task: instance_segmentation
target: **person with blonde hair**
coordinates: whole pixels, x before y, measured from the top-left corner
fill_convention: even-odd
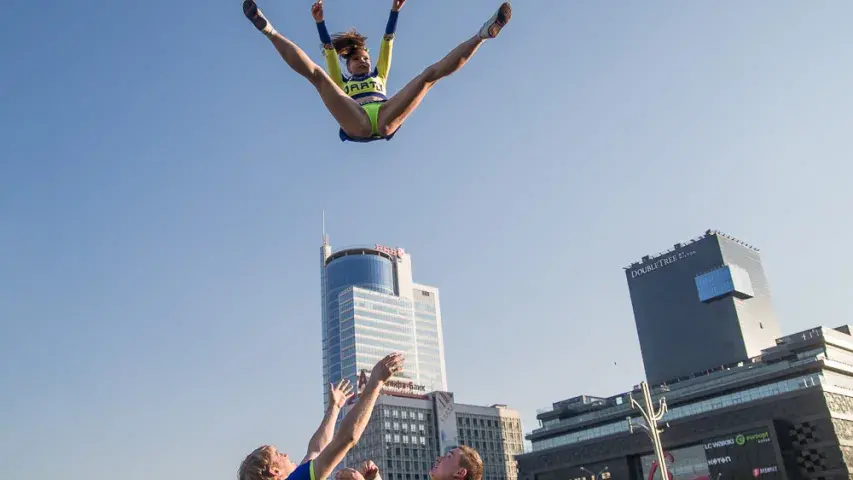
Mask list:
[[[460,446],[451,449],[444,455],[438,458],[429,473],[431,480],[482,480],[483,470],[483,464],[482,459],[478,452],[469,446]],[[336,480],[381,480],[378,468],[372,460],[361,464],[358,470],[349,468],[343,469],[336,474]]]
[[[312,438],[306,456],[298,466],[292,462],[288,455],[280,452],[272,445],[264,445],[256,449],[243,460],[238,471],[238,480],[325,480],[358,442],[366,427],[382,388],[389,379],[403,372],[404,358],[401,353],[393,353],[380,360],[373,369],[367,384],[359,395],[359,399],[341,422],[338,432],[331,436],[335,420],[341,407],[351,395],[352,388],[349,382],[341,382],[330,390],[330,406],[321,426]]]

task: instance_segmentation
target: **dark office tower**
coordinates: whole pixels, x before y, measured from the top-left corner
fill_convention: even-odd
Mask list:
[[[685,244],[675,244],[672,250],[653,257],[648,256],[625,268],[646,375],[650,384],[655,385],[740,362],[759,355],[762,349],[775,345],[775,339],[782,336],[771,302],[770,292],[757,249],[727,235],[709,230],[704,235]]]

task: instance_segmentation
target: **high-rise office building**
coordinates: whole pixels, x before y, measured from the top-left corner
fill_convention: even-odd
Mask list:
[[[744,361],[760,354],[763,348],[772,347],[781,333],[771,301],[769,288],[757,249],[727,235],[709,230],[702,236],[685,243],[674,244],[673,249],[653,257],[647,256],[625,268],[644,365],[649,383],[655,385]]]
[[[416,390],[426,392],[447,390],[439,295],[437,287],[413,283],[411,256],[401,248],[391,248],[381,245],[349,247],[333,251],[325,234],[321,251],[322,342],[323,358],[323,389],[327,396],[326,385],[346,377],[355,384],[361,371],[371,369],[383,356],[395,351],[403,352],[407,356],[406,370],[395,381],[408,385],[413,384]]]
[[[626,271],[649,382],[653,382],[650,402],[656,409],[664,398],[666,407],[657,423],[670,480],[747,480],[752,479],[807,480],[853,480],[853,326],[818,327],[768,340],[764,336],[778,329],[757,250],[728,236],[710,231],[687,244],[677,244],[672,251],[627,267]],[[630,390],[607,397],[581,395],[553,403],[551,408],[539,412],[540,427],[528,435],[533,451],[518,457],[519,480],[660,480],[664,477],[647,433],[648,424],[635,404],[644,400],[640,384]],[[759,352],[753,351],[759,344],[768,344]]]
[[[324,392],[328,383],[347,378],[361,391],[375,362],[394,350],[404,352],[407,357],[405,373],[386,383],[366,429],[356,447],[349,452],[341,466],[355,467],[364,460],[372,460],[381,468],[383,480],[428,480],[428,473],[436,458],[457,445],[468,445],[479,451],[484,463],[484,480],[517,480],[515,456],[523,451],[522,427],[519,414],[503,405],[477,406],[457,403],[447,387],[439,293],[436,287],[413,283],[411,257],[402,249],[380,245],[349,247],[333,251],[325,234],[321,252],[321,283]]]
[[[438,456],[459,445],[467,445],[478,451],[484,463],[483,480],[517,480],[517,465],[515,457],[523,452],[522,424],[518,412],[503,405],[477,406],[456,403],[451,392],[434,392],[429,394],[406,396],[384,395],[379,398],[370,421],[359,444],[347,455],[346,464],[351,467],[357,467],[364,460],[372,460],[379,466],[383,480],[429,480],[428,473]]]

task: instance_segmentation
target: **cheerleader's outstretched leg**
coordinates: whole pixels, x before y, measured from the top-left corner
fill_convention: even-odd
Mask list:
[[[258,7],[254,0],[244,0],[242,5],[244,16],[260,31],[270,40],[284,61],[296,72],[307,79],[315,87],[328,110],[339,124],[342,129],[352,136],[368,136],[372,129],[369,118],[360,105],[341,90],[321,67],[311,60],[305,52],[293,42],[283,36],[276,30]]]
[[[379,113],[379,125],[380,133],[384,136],[392,135],[417,108],[424,97],[433,86],[440,80],[449,76],[457,71],[472,57],[486,39],[495,38],[508,23],[512,15],[512,8],[508,1],[503,3],[491,18],[481,27],[476,35],[459,45],[441,60],[426,69],[384,104]]]

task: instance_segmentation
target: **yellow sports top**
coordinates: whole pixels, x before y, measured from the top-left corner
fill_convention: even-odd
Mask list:
[[[381,41],[378,61],[373,71],[367,75],[351,76],[345,76],[342,71],[336,50],[327,45],[324,49],[327,71],[332,79],[347,95],[356,100],[366,97],[377,97],[383,101],[387,100],[386,84],[390,70],[393,44],[393,36],[385,36]]]

